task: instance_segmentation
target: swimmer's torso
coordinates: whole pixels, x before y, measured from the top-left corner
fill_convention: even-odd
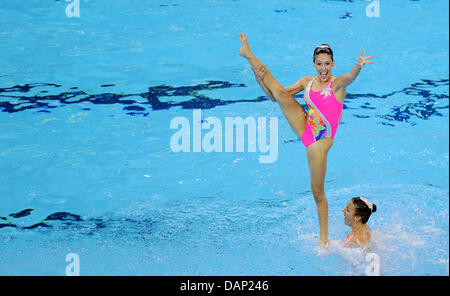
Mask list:
[[[334,78],[320,91],[313,91],[311,87],[312,84],[316,78],[313,78],[308,84],[305,90],[304,99],[309,108],[307,115],[307,121],[304,133],[301,139],[305,146],[307,147],[315,142],[325,138],[329,138],[334,139],[341,117],[344,104],[338,101],[333,91],[333,82]]]

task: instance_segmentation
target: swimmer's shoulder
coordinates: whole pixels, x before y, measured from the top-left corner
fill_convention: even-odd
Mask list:
[[[308,83],[315,77],[313,76],[305,76],[298,79],[296,83],[290,86],[286,87],[286,91],[287,89],[291,95],[297,94],[299,92],[304,91],[307,87]]]
[[[308,85],[315,77],[316,76],[305,76],[301,78],[300,77],[299,81],[302,85],[303,89],[306,89]]]
[[[305,83],[305,87],[306,87],[308,83],[312,81],[316,76],[305,76],[300,79],[301,80]]]
[[[363,246],[367,245],[370,241],[371,237],[370,233],[370,229],[368,226],[367,229],[358,232],[355,237],[355,241],[359,246]]]

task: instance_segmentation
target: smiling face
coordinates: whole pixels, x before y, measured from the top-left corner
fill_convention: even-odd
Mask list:
[[[313,61],[313,65],[317,72],[318,78],[324,82],[326,82],[331,75],[331,70],[333,66],[334,68],[334,62],[329,54],[325,53],[321,53],[315,56],[315,60]]]
[[[346,225],[351,226],[355,223],[361,220],[361,217],[356,216],[355,213],[356,207],[352,200],[350,200],[347,204],[347,206],[342,210],[344,214],[344,221]]]

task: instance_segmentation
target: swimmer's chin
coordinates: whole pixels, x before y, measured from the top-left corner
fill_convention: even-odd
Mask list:
[[[328,79],[329,77],[328,73],[324,78],[323,76],[319,74],[318,76],[320,80],[324,81],[325,83]]]

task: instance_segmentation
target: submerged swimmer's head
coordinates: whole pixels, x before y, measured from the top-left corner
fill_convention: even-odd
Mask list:
[[[318,77],[323,81],[327,81],[328,79],[331,75],[331,69],[334,65],[333,52],[331,48],[328,44],[323,44],[315,48],[313,55],[313,65],[317,72]]]
[[[345,219],[344,220],[346,225],[352,226],[353,224],[358,223],[366,224],[370,217],[372,213],[376,212],[377,206],[363,197],[354,197],[348,202],[347,206],[343,210],[344,215]]]

